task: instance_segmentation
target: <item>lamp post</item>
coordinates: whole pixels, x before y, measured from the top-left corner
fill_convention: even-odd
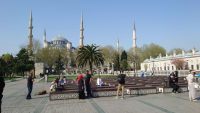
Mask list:
[[[134,76],[136,76],[136,67],[137,69],[136,64],[136,54],[134,54],[133,57],[133,66]]]
[[[112,72],[114,76],[114,63],[112,63]]]
[[[152,72],[153,70],[152,75],[153,77],[154,74],[154,69],[155,71],[154,65],[154,61],[152,61],[153,63],[153,67]]]

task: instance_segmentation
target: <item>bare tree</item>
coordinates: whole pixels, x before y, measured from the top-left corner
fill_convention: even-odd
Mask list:
[[[187,63],[182,59],[174,59],[170,62],[175,65],[178,70],[180,70],[184,69],[184,65]]]

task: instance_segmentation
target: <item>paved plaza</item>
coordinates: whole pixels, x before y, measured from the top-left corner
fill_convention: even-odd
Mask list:
[[[120,99],[116,99],[113,97],[103,97],[90,99],[80,100],[76,99],[64,100],[49,101],[48,94],[40,96],[33,94],[44,89],[48,89],[50,84],[45,83],[41,82],[35,83],[34,86],[32,95],[33,99],[29,100],[25,99],[27,91],[26,84],[26,80],[21,80],[19,81],[6,83],[6,88],[5,86],[2,108],[3,113],[200,113],[199,105],[200,107],[200,101],[194,102],[190,102],[188,99],[188,93],[173,94],[167,93],[169,94],[157,94],[138,96],[126,96],[124,100]]]

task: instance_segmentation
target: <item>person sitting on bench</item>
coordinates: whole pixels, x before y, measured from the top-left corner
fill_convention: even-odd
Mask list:
[[[103,84],[103,82],[100,76],[97,78],[97,84],[95,85],[99,86],[102,86]]]

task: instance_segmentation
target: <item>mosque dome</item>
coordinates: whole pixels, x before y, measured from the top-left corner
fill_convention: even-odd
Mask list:
[[[60,36],[56,36],[53,40],[54,41],[67,41],[64,37]]]

